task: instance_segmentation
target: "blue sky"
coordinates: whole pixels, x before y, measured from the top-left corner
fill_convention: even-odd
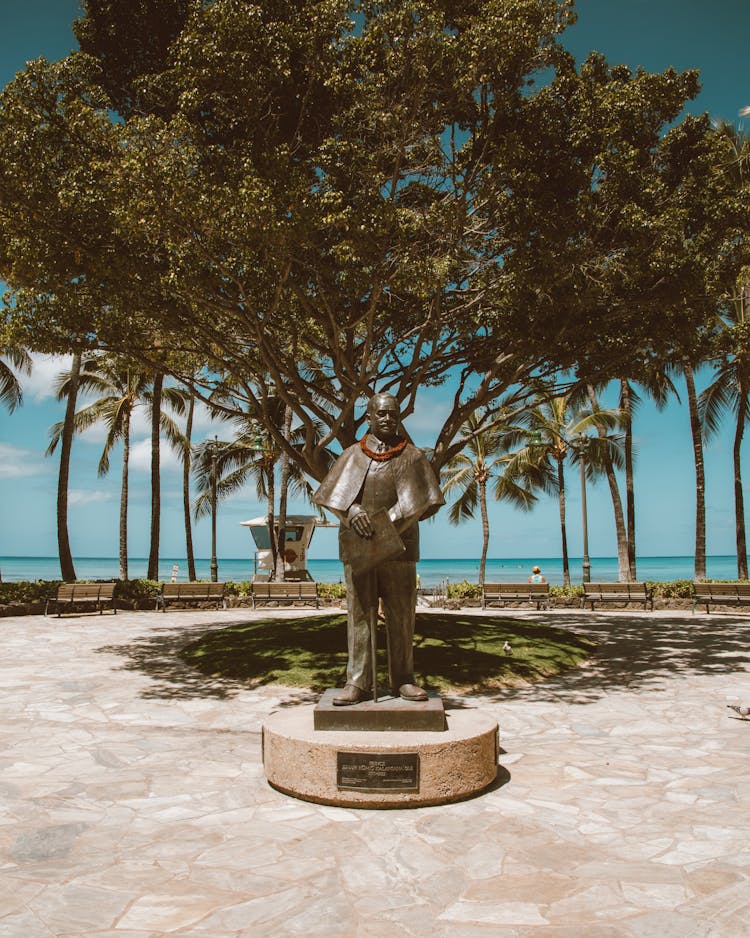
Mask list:
[[[704,89],[687,110],[735,121],[739,108],[750,104],[750,58],[746,49],[750,30],[750,4],[728,0],[578,0],[579,23],[565,34],[564,43],[580,58],[593,48],[604,53],[610,61],[659,71],[668,66],[700,69]],[[62,405],[54,400],[52,382],[65,363],[38,356],[32,377],[24,380],[25,404],[12,415],[0,409],[0,556],[54,556],[56,552],[55,513],[57,458],[44,458],[49,426],[63,417]],[[639,412],[635,426],[637,447],[636,486],[639,555],[692,554],[694,539],[694,470],[686,405],[673,402],[661,413],[646,402]],[[71,473],[70,532],[74,556],[117,556],[119,468],[114,458],[110,476],[99,480],[95,472],[104,436],[95,430],[75,441]],[[78,13],[78,0],[2,0],[0,7],[0,83],[5,84],[31,57],[59,58],[75,47],[70,25]],[[532,512],[524,515],[499,504],[491,505],[491,557],[559,557],[560,541],[556,500],[544,498]],[[727,422],[721,434],[706,447],[708,548],[710,554],[733,554],[734,547],[731,451],[731,428]],[[145,415],[136,418],[131,476],[130,555],[147,556],[149,531],[149,444]],[[423,527],[422,554],[429,559],[479,556],[479,522],[450,527],[444,511],[435,522]],[[249,489],[221,506],[218,527],[219,555],[228,558],[251,556],[251,538],[239,522],[265,512]],[[162,557],[184,556],[181,510],[181,481],[176,459],[164,446],[162,490]],[[611,503],[605,482],[588,489],[590,555],[610,556],[616,553]],[[417,443],[430,444],[436,418],[451,396],[448,388],[424,394],[407,426]],[[581,554],[580,493],[577,472],[569,472],[568,533],[571,555]],[[336,556],[335,532],[320,531],[313,545],[314,557]],[[206,520],[195,527],[196,556],[207,557],[210,552],[210,531]],[[196,440],[214,433],[204,416],[196,429]],[[295,504],[293,510],[306,511],[304,504]]]

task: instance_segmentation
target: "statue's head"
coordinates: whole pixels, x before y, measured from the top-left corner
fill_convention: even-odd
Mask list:
[[[392,394],[386,393],[374,394],[370,399],[367,406],[367,416],[370,432],[384,443],[390,443],[399,438],[400,420],[400,410],[397,400]]]

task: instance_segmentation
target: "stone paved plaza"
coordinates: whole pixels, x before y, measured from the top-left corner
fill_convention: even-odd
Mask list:
[[[453,805],[409,810],[367,811],[320,806],[288,798],[267,786],[261,764],[261,726],[268,713],[315,699],[279,686],[260,689],[202,676],[182,666],[175,651],[202,632],[259,615],[238,610],[0,618],[3,631],[0,778],[0,938],[119,938],[272,936],[489,938],[493,936],[689,938],[750,936],[750,724],[726,708],[728,698],[750,703],[750,616],[626,612],[532,614],[540,619],[590,634],[601,643],[589,667],[553,680],[477,699],[449,699],[448,706],[477,706],[495,716],[500,725],[501,761],[497,785],[478,798]]]

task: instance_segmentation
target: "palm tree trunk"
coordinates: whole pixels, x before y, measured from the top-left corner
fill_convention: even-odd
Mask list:
[[[127,531],[128,523],[129,471],[130,436],[130,414],[128,411],[123,418],[123,452],[120,507],[119,528],[119,556],[120,580],[128,580],[128,538]]]
[[[191,444],[192,430],[194,416],[195,398],[191,392],[188,408],[185,431],[185,445],[183,457],[183,506],[188,576],[191,582],[196,580],[196,576],[190,507]]]
[[[158,372],[154,375],[152,397],[151,432],[151,515],[150,548],[147,577],[151,580],[158,580],[160,528],[160,428],[162,388],[164,376],[162,372]]]
[[[479,585],[483,586],[485,579],[486,561],[488,552],[489,536],[489,524],[487,506],[486,485],[486,481],[479,481],[479,497],[483,539],[479,570]]]
[[[626,531],[628,556],[631,580],[637,580],[634,487],[632,413],[630,386],[627,380],[622,380],[621,385],[621,406],[624,416],[625,437],[624,446],[626,499]]]
[[[283,449],[280,460],[279,503],[278,522],[279,520],[278,549],[275,568],[276,580],[281,581],[285,578],[286,519],[291,465],[288,453]],[[291,407],[285,406],[283,434],[286,441],[290,440],[293,415]]]
[[[266,473],[267,471],[267,513],[269,533],[269,539],[272,558],[272,569],[271,578],[275,575],[276,568],[279,553],[275,529],[275,466],[273,461],[269,458],[267,461]]]
[[[706,579],[706,530],[705,507],[705,474],[703,454],[702,436],[697,403],[697,398],[693,371],[691,366],[685,361],[683,368],[686,385],[696,476],[696,514],[695,537],[695,580]]]
[[[746,391],[741,385],[738,389],[739,402],[733,448],[734,483],[736,535],[738,579],[748,580],[747,550],[743,492],[740,460],[745,421],[745,411],[744,402],[746,398]]]
[[[620,582],[627,582],[632,579],[630,568],[627,536],[621,498],[610,454],[604,453],[602,463],[609,487],[612,504],[615,525],[618,560],[618,578]],[[588,385],[588,394],[594,413],[600,409],[593,386]],[[606,430],[600,427],[596,429],[600,439],[605,439],[607,435]]]
[[[69,387],[63,428],[61,439],[60,465],[58,479],[57,504],[57,527],[59,559],[63,581],[74,581],[76,577],[69,540],[68,523],[68,496],[70,460],[74,430],[74,420],[81,365],[81,353],[74,353],[71,365]]]
[[[559,509],[561,532],[561,542],[564,585],[570,585],[570,573],[567,541],[566,520],[565,491],[563,461],[562,459],[557,459],[557,477],[558,487]]]
[[[627,537],[621,499],[616,477],[610,456],[606,453],[603,458],[603,464],[611,496],[615,524],[618,559],[618,577],[621,582],[627,582],[632,579],[630,572]],[[592,410],[596,411],[600,409],[593,386],[588,385],[588,395],[592,406]],[[606,438],[607,434],[605,429],[597,428],[600,439]]]

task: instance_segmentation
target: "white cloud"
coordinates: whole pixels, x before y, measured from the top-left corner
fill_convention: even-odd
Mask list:
[[[114,497],[113,493],[100,490],[82,490],[72,489],[68,495],[68,503],[70,506],[81,505],[100,502],[107,502],[112,501]]]
[[[151,437],[135,442],[131,445],[129,467],[136,471],[150,472],[151,464]],[[180,464],[175,451],[163,440],[160,449],[160,465],[162,469],[177,468]]]
[[[70,368],[72,357],[37,353],[32,353],[32,370],[30,375],[23,375],[19,376],[23,391],[37,402],[50,398],[54,398],[56,394],[54,384],[59,374]]]
[[[42,474],[47,471],[47,468],[37,453],[0,442],[0,478],[14,478]]]

